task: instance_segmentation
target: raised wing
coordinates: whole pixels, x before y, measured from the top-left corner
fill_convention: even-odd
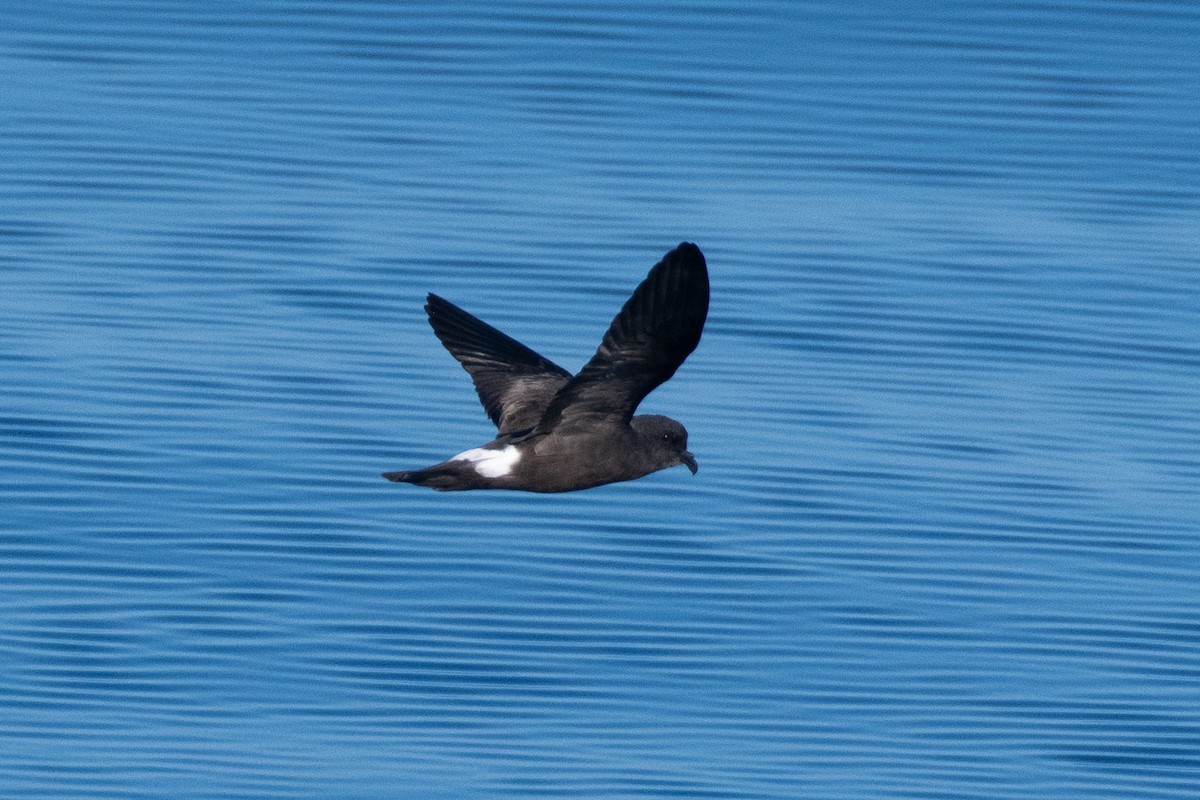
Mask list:
[[[602,418],[629,420],[644,397],[671,377],[699,342],[709,306],[709,282],[704,256],[696,245],[684,241],[652,268],[614,319],[595,355],[576,376],[559,389],[538,424],[535,433],[547,433],[562,425],[588,424]]]
[[[425,308],[431,325],[438,338],[469,374],[486,413],[502,434],[530,428],[537,424],[557,391],[571,378],[570,373],[519,342],[437,295],[429,294]]]

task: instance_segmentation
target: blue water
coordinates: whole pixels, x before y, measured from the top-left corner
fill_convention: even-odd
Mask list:
[[[0,780],[7,798],[1196,798],[1200,790],[1200,13],[1191,2],[608,4],[5,3],[0,16]],[[436,291],[573,370],[589,358],[613,314],[654,261],[684,238],[707,253],[714,294],[704,341],[678,374],[642,406],[685,422],[700,465],[571,495],[441,494],[382,481],[380,471],[430,464],[492,436],[468,379],[428,329],[421,303]]]

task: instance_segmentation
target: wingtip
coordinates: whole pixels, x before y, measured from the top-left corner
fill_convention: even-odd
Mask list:
[[[449,305],[448,301],[433,292],[427,294],[424,309],[428,315],[433,315],[438,310]]]
[[[699,262],[702,266],[705,262],[705,258],[700,248],[695,244],[689,241],[683,241],[667,254],[669,258],[672,256],[685,258]]]
[[[678,293],[682,289],[694,301],[690,311],[699,313],[702,318],[706,317],[709,298],[709,279],[706,260],[700,248],[692,242],[683,241],[663,258],[663,266],[669,266],[673,284],[672,291]]]
[[[699,247],[692,242],[684,241],[664,256],[662,264],[672,272],[677,280],[683,280],[696,282],[707,290],[708,278],[706,259]]]

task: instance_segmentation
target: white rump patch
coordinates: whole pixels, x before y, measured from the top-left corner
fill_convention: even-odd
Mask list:
[[[476,448],[464,452],[454,457],[452,461],[466,461],[472,463],[476,472],[483,477],[490,478],[498,478],[508,475],[520,459],[521,455],[516,446],[509,445],[500,450]]]

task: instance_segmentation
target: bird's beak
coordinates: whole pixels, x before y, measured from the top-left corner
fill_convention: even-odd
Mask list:
[[[697,473],[698,469],[698,464],[693,454],[686,450],[681,457],[681,462],[688,467],[693,475]]]

